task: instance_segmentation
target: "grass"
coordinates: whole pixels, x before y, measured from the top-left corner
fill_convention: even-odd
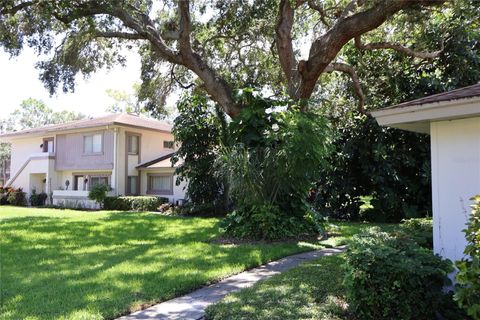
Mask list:
[[[218,235],[218,218],[190,218],[168,217],[144,213],[100,212],[86,212],[66,210],[22,208],[2,206],[0,210],[0,291],[1,296],[0,319],[109,319],[191,291],[206,284],[238,272],[287,255],[312,249],[312,244],[289,243],[224,245],[210,241]]]
[[[330,320],[348,319],[347,305],[345,302],[343,281],[344,271],[340,266],[345,258],[341,255],[323,257],[303,264],[295,268],[234,294],[229,295],[219,302],[207,308],[207,319],[214,320],[227,319],[232,320],[303,319]]]
[[[233,320],[305,319],[326,320],[352,319],[352,315],[348,311],[348,307],[345,297],[345,289],[343,283],[345,272],[341,266],[345,260],[342,254],[333,256],[326,256],[303,264],[282,274],[273,277],[268,280],[260,282],[250,288],[241,291],[227,296],[219,302],[207,308],[207,319],[212,320],[228,319]],[[347,222],[332,221],[325,228],[330,237],[319,242],[326,247],[348,244],[354,235],[360,233],[371,227],[375,226],[385,231],[393,231],[398,228],[398,224]]]

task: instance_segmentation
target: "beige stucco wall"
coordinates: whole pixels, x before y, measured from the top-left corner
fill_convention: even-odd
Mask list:
[[[118,127],[117,146],[118,161],[116,169],[117,177],[118,194],[122,195],[126,194],[126,179],[128,175],[134,176],[139,174],[136,168],[138,164],[158,158],[163,152],[172,150],[163,148],[163,142],[174,140],[173,135],[170,133],[134,128],[126,127]],[[139,155],[128,155],[126,147],[126,138],[128,134],[136,134],[140,136],[140,142]],[[143,184],[142,176],[140,183]]]
[[[457,260],[463,257],[463,253],[466,243],[465,235],[462,231],[470,214],[471,197],[480,193],[480,117],[466,119],[432,122],[430,130],[431,134],[432,169],[432,196],[434,227],[434,252],[452,260]]]
[[[168,198],[170,203],[176,203],[177,200],[182,199],[186,199],[186,183],[184,182],[177,186],[176,181],[177,177],[174,174],[174,168],[160,168],[162,169],[146,170],[141,170],[141,182],[140,191],[142,195],[147,195],[147,190],[148,180],[147,178],[148,174],[161,173],[165,173],[173,175],[173,195],[169,195],[155,194],[158,196]]]

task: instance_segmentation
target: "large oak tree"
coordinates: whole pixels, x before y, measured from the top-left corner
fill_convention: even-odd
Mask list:
[[[174,88],[196,86],[202,87],[231,117],[236,117],[244,106],[235,97],[235,89],[250,86],[276,93],[284,92],[294,100],[308,100],[318,89],[319,79],[323,74],[336,71],[344,73],[350,77],[359,102],[359,110],[363,112],[366,98],[354,66],[342,61],[342,50],[349,46],[361,51],[382,49],[399,51],[413,59],[431,59],[436,57],[442,50],[441,31],[433,36],[438,37],[436,47],[426,47],[416,40],[429,19],[449,14],[455,5],[444,0],[217,0],[210,1],[168,0],[163,1],[139,0],[0,0],[0,44],[13,55],[18,54],[25,45],[34,47],[39,54],[47,54],[48,58],[38,63],[41,78],[52,94],[61,85],[64,91],[73,90],[77,73],[87,76],[99,68],[125,62],[123,49],[136,50],[142,55],[142,85],[139,96],[152,108],[164,99],[164,95]]]

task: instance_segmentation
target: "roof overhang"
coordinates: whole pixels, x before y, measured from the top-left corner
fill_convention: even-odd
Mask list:
[[[420,105],[416,105],[401,107],[394,107],[372,111],[371,115],[376,118],[379,125],[386,126],[416,132],[430,134],[430,122],[460,119],[480,116],[480,97],[474,97],[463,99],[444,101]]]

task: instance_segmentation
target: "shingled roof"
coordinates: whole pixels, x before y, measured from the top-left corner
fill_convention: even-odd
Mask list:
[[[46,126],[7,133],[0,135],[0,137],[11,137],[23,135],[38,134],[47,134],[52,132],[63,131],[78,129],[92,128],[105,126],[116,125],[141,128],[165,132],[171,132],[172,126],[166,122],[153,119],[143,118],[139,116],[126,113],[121,113],[117,114],[110,114],[105,116],[68,122],[60,124]]]
[[[435,103],[446,101],[456,100],[469,98],[476,97],[480,97],[480,83],[477,84],[457,89],[442,93],[436,94],[413,100],[409,101],[393,106],[381,109],[381,110],[397,108]]]

